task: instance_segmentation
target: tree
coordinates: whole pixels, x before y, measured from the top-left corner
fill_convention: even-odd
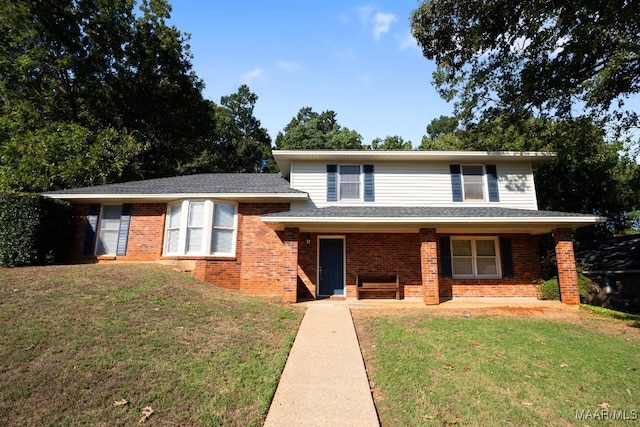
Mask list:
[[[26,0],[19,2],[0,2],[0,190],[42,191],[65,187],[171,175],[190,171],[193,163],[207,147],[214,125],[210,104],[201,97],[202,84],[192,71],[187,38],[174,27],[166,24],[171,8],[166,0],[143,0],[138,14],[134,13],[134,0],[97,1],[57,0],[47,1]]]
[[[396,136],[388,136],[383,139],[377,138],[372,141],[370,148],[373,150],[412,150],[412,141],[406,141],[400,136],[394,135]]]
[[[625,109],[624,100],[640,91],[640,3],[626,0],[554,2],[527,0],[514,3],[508,0],[481,2],[474,0],[431,0],[422,2],[411,16],[412,33],[427,58],[435,60],[437,67],[433,81],[445,100],[457,99],[456,114],[467,122],[484,118],[490,121],[506,112],[511,119],[522,120],[532,116],[572,119],[575,108],[584,109],[594,118],[615,120],[615,131],[625,131],[638,125],[638,114]]]
[[[362,138],[360,134],[353,130],[343,127],[338,124],[336,118],[336,113],[330,110],[325,111],[319,114],[315,112],[309,107],[303,107],[284,129],[284,131],[279,133],[276,138],[276,147],[279,149],[362,149]]]
[[[224,132],[229,138],[236,151],[234,170],[241,172],[259,172],[264,171],[266,164],[273,160],[271,152],[271,139],[265,128],[261,127],[261,123],[253,114],[258,97],[255,93],[251,92],[247,85],[241,85],[236,93],[221,98],[221,105],[228,110],[231,123],[227,120]],[[232,125],[231,130],[227,125]]]

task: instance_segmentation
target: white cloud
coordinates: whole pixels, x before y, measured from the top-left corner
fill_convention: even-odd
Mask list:
[[[303,69],[304,67],[300,64],[295,62],[280,60],[278,60],[277,63],[278,67],[284,71],[289,73],[293,73]]]
[[[255,81],[263,78],[267,75],[266,74],[265,70],[261,68],[256,68],[254,69],[246,72],[242,75],[241,80],[243,84],[245,84],[249,85]]]
[[[381,35],[389,32],[391,24],[397,21],[397,17],[392,13],[385,13],[377,12],[373,18],[374,27],[373,34],[375,39],[378,40],[380,39]]]
[[[404,37],[399,38],[399,46],[400,50],[412,49],[416,49],[419,50],[419,47],[417,41],[413,36],[409,30],[405,35]]]
[[[371,21],[371,16],[373,12],[373,7],[369,5],[364,5],[366,6],[361,6],[356,9],[358,17],[360,21],[368,25]]]

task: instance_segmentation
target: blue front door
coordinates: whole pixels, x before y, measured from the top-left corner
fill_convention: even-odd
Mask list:
[[[325,238],[319,240],[319,285],[318,296],[344,296],[344,240],[341,238]]]

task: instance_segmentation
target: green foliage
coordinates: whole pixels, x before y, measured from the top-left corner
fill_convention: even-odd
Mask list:
[[[383,139],[377,138],[371,142],[370,149],[375,150],[412,150],[412,141],[406,141],[400,136],[394,135],[396,136],[388,136]]]
[[[640,314],[635,314],[623,312],[618,311],[602,307],[585,304],[581,304],[579,308],[604,316],[609,317],[620,320],[629,321],[633,321],[640,326]]]
[[[43,191],[65,187],[171,175],[190,171],[190,165],[209,145],[214,127],[210,104],[201,97],[202,84],[192,71],[186,36],[168,24],[171,8],[166,0],[143,1],[136,15],[133,0],[119,0],[104,2],[58,0],[46,1],[0,2],[0,190]]]
[[[50,263],[64,259],[69,242],[71,227],[71,207],[67,203],[32,194],[13,194],[0,195],[0,265],[10,267]]]
[[[541,281],[538,287],[539,299],[544,300],[560,300],[560,292],[558,278],[556,277],[550,279]],[[593,285],[593,282],[586,276],[578,272],[578,286],[580,298],[584,300],[588,298]]]
[[[310,107],[303,107],[284,129],[284,132],[280,132],[277,137],[275,143],[277,148],[285,150],[296,149],[362,149],[362,136],[355,131],[340,126],[337,122],[336,117],[336,113],[330,110],[319,113],[314,112]]]
[[[552,278],[541,282],[538,287],[539,299],[544,300],[560,300],[560,292],[558,280],[557,278]]]
[[[624,0],[601,2],[586,0],[568,2],[508,1],[478,2],[474,0],[423,0],[411,17],[412,32],[425,57],[436,62],[435,84],[443,99],[456,101],[456,111],[463,120],[493,119],[505,112],[521,120],[533,115],[570,118],[576,106],[591,113],[592,117],[607,118],[619,130],[633,129],[638,123],[638,113],[625,109],[624,100],[640,91],[640,75],[638,65],[640,5]]]

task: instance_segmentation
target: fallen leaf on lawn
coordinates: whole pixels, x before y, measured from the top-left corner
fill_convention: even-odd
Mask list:
[[[376,387],[376,383],[372,381],[369,382],[370,388],[370,389],[374,389]]]
[[[426,419],[434,419],[438,416],[437,412],[435,415],[424,415],[423,418]]]
[[[601,402],[603,403],[599,403],[598,406],[602,408],[609,408],[611,407],[609,403],[605,402]]]
[[[148,420],[154,412],[153,408],[150,406],[148,406],[142,409],[142,413],[143,415],[139,421],[139,423],[142,423]]]
[[[452,370],[454,369],[454,365],[452,365],[446,364],[448,365],[444,365],[443,368],[448,370]]]
[[[120,399],[122,400],[114,401],[113,406],[115,407],[125,405],[129,403],[126,399]]]
[[[586,388],[582,385],[580,385],[579,388],[580,391],[584,391],[585,389]]]
[[[523,405],[527,407],[530,407],[534,404],[530,402],[522,402]]]
[[[470,369],[466,366],[464,366],[463,368],[463,372],[464,370],[465,372],[469,370]]]
[[[626,369],[629,371],[636,371],[637,368],[633,367],[631,367]]]
[[[632,394],[630,390],[631,389],[628,389],[626,390],[629,395],[631,395]]]
[[[569,365],[565,363],[561,363],[560,367],[563,368],[568,367]]]

